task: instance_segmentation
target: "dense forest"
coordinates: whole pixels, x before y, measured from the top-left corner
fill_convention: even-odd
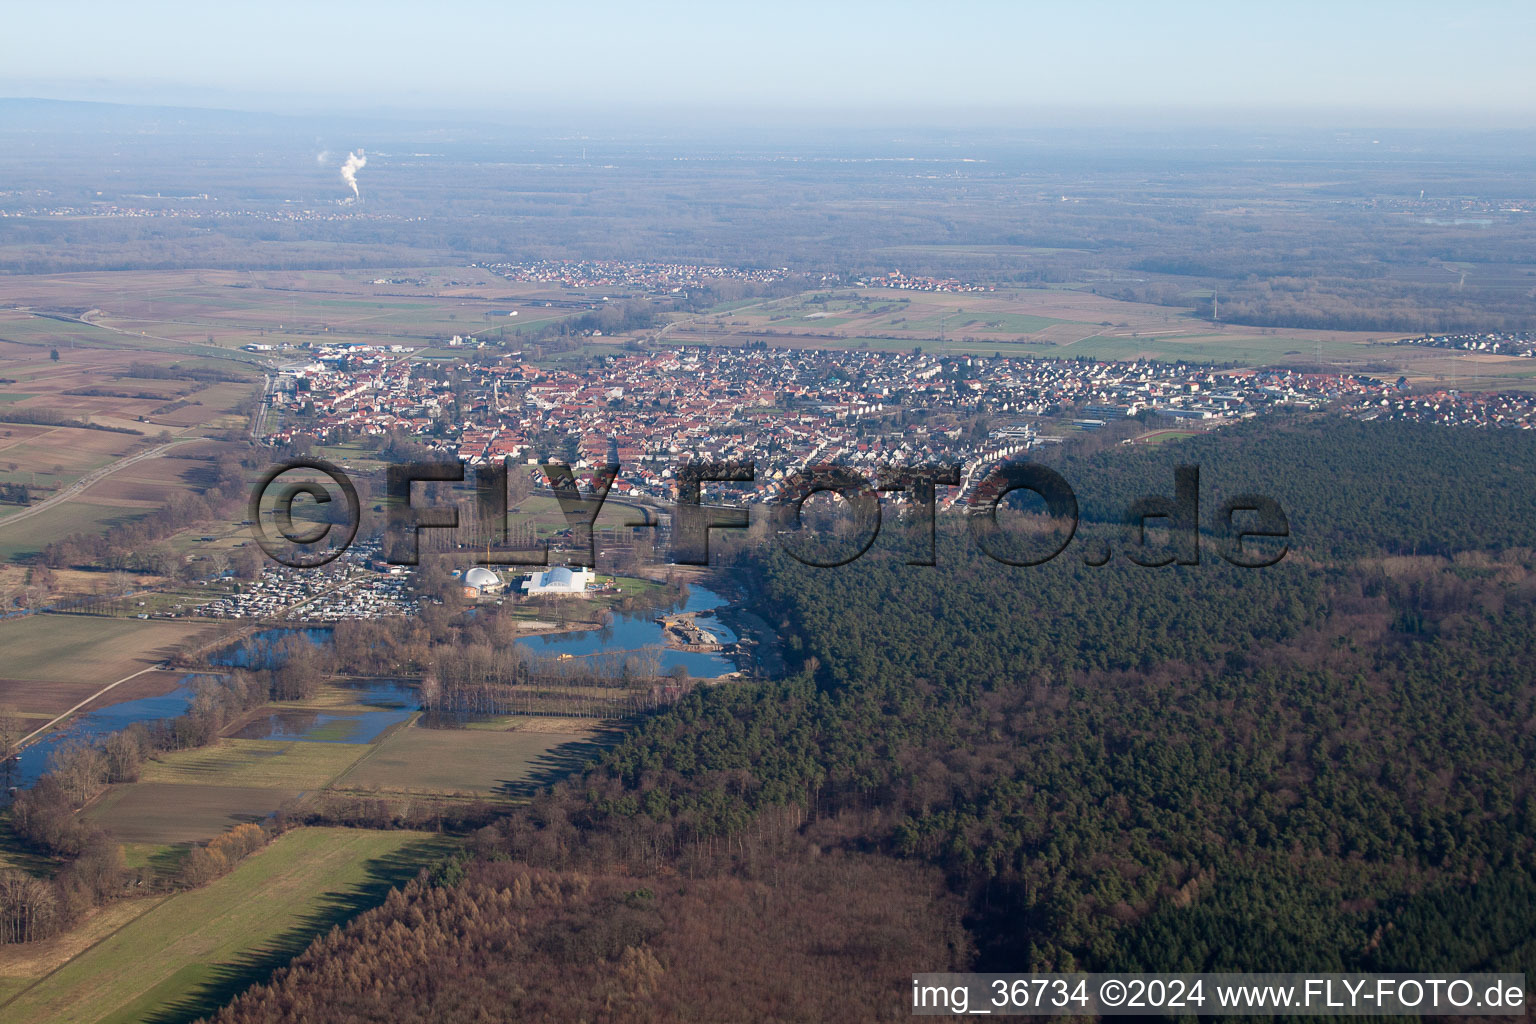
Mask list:
[[[1064,452],[1047,460],[1074,488],[1084,522],[1116,523],[1141,495],[1174,495],[1174,469],[1180,464],[1200,467],[1200,515],[1214,559],[1220,539],[1215,520],[1223,502],[1245,493],[1265,494],[1279,503],[1289,522],[1292,546],[1316,560],[1339,564],[1376,555],[1437,555],[1449,558],[1468,552],[1494,553],[1531,546],[1536,538],[1536,465],[1531,440],[1516,431],[1493,431],[1481,437],[1428,424],[1400,424],[1390,427],[1340,418],[1303,417],[1292,420],[1251,420],[1174,445],[1142,447],[1132,458],[1111,447],[1088,453]]]
[[[1012,568],[980,555],[959,523],[940,529],[937,567],[911,566],[881,546],[838,570],[808,568],[770,547],[743,553],[760,613],[787,638],[794,671],[779,682],[696,688],[671,708],[648,715],[599,764],[473,834],[470,857],[445,863],[230,1004],[219,1021],[473,1020],[493,993],[502,1015],[539,1020],[804,1020],[902,1017],[909,974],[924,970],[1536,970],[1536,804],[1531,767],[1536,750],[1536,519],[1524,481],[1536,466],[1536,449],[1514,437],[1320,418],[1151,448],[1062,457],[1086,510],[1074,547],[1046,566]],[[1239,569],[1213,557],[1188,566],[1085,565],[1076,546],[1126,543],[1114,513],[1139,493],[1171,493],[1173,465],[1200,463],[1206,504],[1230,490],[1262,488],[1282,502],[1293,526],[1287,558],[1267,569]]]

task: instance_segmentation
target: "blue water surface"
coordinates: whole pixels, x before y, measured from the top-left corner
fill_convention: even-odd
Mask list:
[[[651,611],[628,616],[616,615],[612,626],[599,630],[586,630],[532,637],[517,641],[532,653],[545,658],[561,654],[582,655],[634,650],[663,646],[667,640],[662,627],[654,621],[657,612]],[[729,659],[717,653],[680,651],[665,649],[659,653],[662,672],[681,665],[694,677],[713,677],[733,670],[735,666]],[[691,585],[688,598],[681,610],[687,612],[707,611],[723,607],[726,603],[722,597],[706,588]],[[737,641],[737,635],[712,615],[698,618],[698,624],[727,644]]]

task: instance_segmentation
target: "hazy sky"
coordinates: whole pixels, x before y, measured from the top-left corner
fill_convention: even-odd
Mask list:
[[[1501,2],[1301,2],[809,3],[787,0],[765,3],[420,3],[161,2],[111,3],[51,0],[10,4],[0,45],[0,94],[307,112],[424,109],[523,115],[548,107],[669,106],[761,106],[832,110],[842,107],[1125,107],[1389,109],[1501,117],[1536,110],[1536,0]]]

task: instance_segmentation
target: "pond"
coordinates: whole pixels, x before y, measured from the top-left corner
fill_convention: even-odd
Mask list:
[[[531,653],[544,657],[554,657],[560,654],[585,655],[637,650],[648,647],[661,647],[667,642],[662,627],[654,621],[660,610],[652,610],[628,616],[616,615],[612,626],[598,630],[588,630],[531,637],[518,641]],[[664,673],[680,665],[694,677],[711,677],[735,670],[731,659],[717,653],[663,649],[660,653],[661,668]],[[705,612],[724,607],[727,603],[724,598],[704,587],[690,586],[688,599],[680,611]],[[724,643],[734,643],[739,637],[715,616],[700,616],[697,623]]]

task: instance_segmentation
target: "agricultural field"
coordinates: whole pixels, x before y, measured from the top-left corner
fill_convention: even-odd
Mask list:
[[[1284,330],[1217,324],[1175,308],[1114,300],[1083,289],[1003,289],[992,293],[951,294],[875,289],[848,289],[799,295],[677,320],[663,332],[668,341],[735,345],[755,340],[781,346],[909,351],[918,347],[958,354],[1049,356],[1118,359],[1147,358],[1256,365],[1314,362],[1317,356],[1346,365],[1387,360],[1407,364],[1421,357],[1411,350],[1379,344],[1397,336],[1378,332]]]
[[[92,470],[98,469],[136,452],[153,446],[143,438],[135,435],[75,428],[0,422],[0,481],[25,484],[38,489],[40,497],[46,497],[48,490],[73,482]],[[12,403],[0,411],[20,408],[23,403]]]
[[[217,472],[214,457],[220,443],[181,438],[157,456],[150,454],[154,449],[121,463],[75,488],[71,496],[44,512],[11,507],[14,523],[0,517],[0,545],[9,550],[12,557],[24,550],[35,549],[72,532],[96,532],[105,527],[152,513],[176,496],[196,493]],[[53,491],[35,491],[34,502],[51,498]],[[52,479],[67,484],[75,481],[67,476]],[[26,471],[18,471],[15,476],[27,478]]]
[[[262,820],[284,804],[334,785],[429,793],[510,793],[513,786],[531,787],[562,767],[594,734],[589,723],[565,723],[559,731],[427,733],[405,727],[414,716],[413,705],[393,691],[383,700],[365,686],[327,685],[314,698],[266,706],[235,723],[210,747],[160,754],[145,765],[139,782],[112,786],[81,814],[128,847],[136,860],[167,870],[179,854],[178,845],[205,840],[236,824]],[[199,627],[182,622],[73,616],[40,616],[0,623],[0,639],[14,655],[8,669],[16,678],[0,680],[0,700],[42,722],[137,667],[151,665]],[[181,676],[171,672],[150,672],[124,685],[104,701],[168,691]],[[376,753],[382,756],[360,782],[349,777],[349,770]]]
[[[55,715],[65,710],[109,684],[161,662],[179,645],[197,635],[207,624],[65,615],[36,615],[0,621],[0,650],[7,652],[0,682],[0,702],[25,713]],[[118,700],[152,691],[167,692],[180,674],[150,672],[113,691],[111,699]]]
[[[177,361],[160,353],[124,346],[108,349],[53,342],[61,359],[48,359],[48,348],[15,341],[19,327],[59,322],[30,318],[17,323],[15,311],[0,310],[0,439],[0,483],[25,485],[31,492],[33,506],[0,505],[0,554],[8,561],[34,554],[47,544],[75,532],[93,533],[146,515],[174,495],[198,490],[209,478],[219,443],[203,439],[221,432],[246,428],[246,410],[262,383],[259,374],[235,364],[225,364],[220,373],[245,373],[247,381],[208,381],[132,375],[164,371]],[[100,429],[21,422],[28,418],[86,423]],[[56,499],[58,503],[40,512],[38,504]]]
[[[36,323],[57,323],[33,318],[17,322],[15,312],[0,310],[0,375],[8,382],[0,386],[0,417],[12,418],[33,409],[113,428],[127,438],[227,429],[244,421],[234,411],[261,387],[261,374],[242,361],[221,360],[210,365],[200,358],[179,358],[142,347],[136,339],[125,339],[114,348],[70,347],[51,340],[34,345],[14,340],[20,329]],[[163,376],[180,370],[216,370],[218,376],[240,378],[227,380]],[[90,325],[77,324],[78,331],[91,332]],[[59,360],[50,359],[50,351],[58,351]]]
[[[109,684],[121,681],[105,694],[82,707],[82,713],[122,702],[165,695],[175,690],[187,673],[174,670],[150,670],[109,679],[102,683],[90,682],[63,683],[51,680],[26,680],[0,679],[0,702],[16,710],[21,717],[33,720],[33,728],[41,727],[57,716],[80,704]]]
[[[224,739],[212,747],[166,753],[147,763],[141,775],[141,783],[158,783],[194,786],[236,786],[274,788],[294,791],[319,789],[369,751],[367,744],[318,742],[310,740],[270,740]]]
[[[532,521],[537,536],[542,540],[570,527],[557,500],[547,492],[532,495],[509,508],[509,522],[515,525]],[[601,508],[595,525],[599,531],[605,528],[622,528],[625,523],[644,521],[648,518],[654,520],[656,512],[615,495],[606,499]]]
[[[239,824],[261,822],[285,803],[298,797],[301,790],[260,786],[216,785],[141,782],[113,786],[82,812],[82,818],[122,843],[177,844],[205,841]]]
[[[293,701],[265,706],[231,725],[223,738],[206,747],[161,753],[145,764],[138,782],[114,785],[82,813],[118,841],[160,848],[207,839],[238,823],[261,821],[284,804],[323,788],[374,748],[371,742],[342,742],[358,727],[375,742],[388,735],[389,727],[412,715],[411,710],[360,703],[358,690],[331,685],[309,701]],[[267,733],[280,723],[286,731],[279,735],[242,738],[242,731]]]
[[[572,315],[571,310],[545,307],[533,294],[481,270],[463,267],[357,271],[155,271],[19,276],[0,281],[0,302],[42,310],[75,308],[88,301],[97,307],[86,317],[95,328],[56,322],[59,327],[77,326],[88,343],[106,345],[137,341],[147,349],[255,360],[240,346],[348,342],[409,345],[418,349],[446,341],[453,335],[515,334]],[[56,329],[33,327],[34,334]],[[392,279],[403,283],[374,283]]]
[[[55,348],[72,360],[76,353],[92,352],[142,355],[152,353],[173,357],[195,357],[219,359],[237,358],[231,351],[204,344],[190,344],[155,334],[146,329],[126,330],[109,327],[82,317],[63,317],[36,315],[27,311],[0,309],[0,337],[8,342],[33,348],[35,357],[48,358],[50,350]],[[80,302],[85,293],[75,293],[75,306]]]
[[[163,454],[135,462],[88,486],[82,493],[82,499],[130,507],[158,508],[177,493],[193,493],[209,480],[216,469],[214,457],[221,447],[221,442],[194,440],[184,440]]]
[[[47,975],[48,959],[0,963],[1,1019],[41,1024],[83,1021],[128,1022],[166,1017],[189,1020],[208,1012],[300,951],[314,936],[379,901],[391,886],[399,885],[452,849],[452,841],[422,833],[353,829],[309,828],[290,831],[239,864],[233,872],[199,889],[108,908],[125,917],[114,929]],[[94,936],[102,927],[88,922]]]
[[[0,1008],[10,999],[132,921],[165,901],[165,894],[117,901],[92,911],[69,931],[38,943],[0,946]],[[0,1009],[0,1019],[6,1019],[4,1012]]]
[[[526,796],[542,784],[579,767],[595,755],[617,735],[591,721],[560,719],[559,731],[514,727],[514,732],[485,729],[429,729],[414,725],[388,736],[375,750],[334,782],[333,789],[390,792]]]
[[[459,730],[420,729],[412,707],[367,702],[367,691],[331,684],[312,699],[265,706],[229,726],[224,737],[207,747],[159,754],[144,765],[139,782],[114,785],[82,812],[83,817],[125,845],[136,861],[168,872],[189,842],[204,841],[238,823],[261,821],[284,804],[324,790],[437,795],[524,797],[583,764],[620,735],[612,725],[586,720],[508,716]]]
[[[0,367],[10,347],[19,372],[0,372],[17,382],[0,388],[0,405],[23,409],[49,401],[48,382],[64,371],[48,362],[48,348],[72,344],[63,361],[96,368],[131,359],[194,360],[255,375],[257,366],[306,344],[343,343],[400,344],[415,348],[418,358],[452,361],[465,350],[445,347],[451,334],[505,338],[578,314],[579,310],[544,306],[546,296],[599,302],[603,296],[551,286],[508,282],[477,268],[350,271],[158,271],[21,276],[0,280],[0,302],[46,311],[94,303],[83,323],[44,319],[19,310],[0,310]],[[1078,285],[957,294],[878,289],[823,289],[784,298],[730,302],[705,315],[678,314],[655,334],[662,343],[740,344],[755,340],[778,346],[902,351],[940,347],[951,354],[1006,354],[1121,359],[1148,358],[1242,365],[1309,364],[1321,359],[1344,370],[1382,365],[1419,381],[1459,377],[1528,386],[1532,371],[1515,359],[1462,369],[1463,356],[1384,344],[1398,337],[1390,332],[1284,330],[1213,323],[1178,308],[1115,300]],[[61,408],[86,410],[100,421],[133,425],[148,407],[146,422],[172,431],[226,429],[239,421],[230,410],[250,393],[244,385],[217,383],[165,394],[164,402],[105,396],[75,396]],[[556,361],[610,353],[627,337],[596,338]],[[121,395],[197,382],[122,380]],[[265,356],[239,350],[248,343],[277,346]]]
[[[32,515],[10,524],[0,517],[0,558],[10,561],[37,554],[49,544],[75,533],[99,533],[111,527],[130,522],[147,514],[143,509],[78,500],[71,500],[49,509],[45,514]]]
[[[173,646],[206,628],[206,624],[139,620],[128,621],[76,615],[43,615],[0,622],[0,650],[5,650],[4,673],[9,679],[96,683],[99,687],[134,671],[161,662]]]

